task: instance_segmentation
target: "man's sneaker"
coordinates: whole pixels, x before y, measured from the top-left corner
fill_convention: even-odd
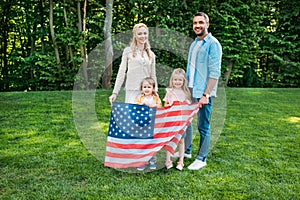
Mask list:
[[[206,161],[203,161],[196,159],[193,163],[188,166],[188,169],[191,170],[198,170],[206,166],[206,164],[207,166]]]
[[[177,153],[173,153],[175,154],[170,157],[176,158],[179,158],[179,152],[175,152]],[[190,158],[193,156],[190,154],[184,153],[184,157],[186,158]]]
[[[150,168],[151,170],[155,170],[156,168],[156,163],[154,163],[150,162]]]
[[[192,155],[190,154],[184,153],[184,157],[187,158],[192,158]]]
[[[138,172],[139,171],[142,171],[146,169],[147,167],[147,163],[146,165],[139,167],[137,167]]]

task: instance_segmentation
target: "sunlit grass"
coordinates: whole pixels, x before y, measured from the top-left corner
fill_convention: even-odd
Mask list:
[[[101,159],[95,158],[83,144],[78,135],[72,112],[72,91],[52,92],[30,92],[0,93],[0,199],[299,199],[300,183],[299,161],[300,125],[300,89],[282,89],[226,88],[226,95],[227,102],[225,125],[220,136],[216,138],[209,154],[207,167],[198,171],[190,171],[185,168],[181,173],[174,169],[168,170],[162,169],[149,173],[140,174],[124,172],[104,167]],[[107,100],[111,90],[97,91],[95,103],[97,118],[100,123],[90,124],[90,128],[95,131],[100,129],[104,135],[108,128],[111,108]],[[197,152],[197,146],[199,142],[199,134],[195,135],[193,147],[193,157]],[[194,160],[186,159],[184,164],[187,166]],[[213,124],[215,128],[220,128],[218,124]],[[220,115],[216,109],[213,114]]]

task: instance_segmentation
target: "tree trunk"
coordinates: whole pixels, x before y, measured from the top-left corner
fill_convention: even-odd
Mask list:
[[[159,19],[159,20],[155,22],[156,26],[155,33],[156,31],[156,36],[161,36],[161,31],[159,30],[162,30],[158,27],[160,27],[160,20],[162,16],[162,9],[160,8],[158,8],[157,15]],[[158,1],[156,1],[160,4],[162,2]]]
[[[61,67],[60,62],[60,58],[58,48],[56,41],[55,34],[53,26],[53,0],[50,0],[50,14],[49,19],[50,27],[50,31],[53,44],[55,52],[55,53],[57,64],[58,69],[59,73],[59,77],[60,77]]]
[[[223,86],[227,86],[229,81],[231,72],[232,72],[233,65],[233,61],[229,60],[228,63],[228,70],[224,73],[225,81],[225,85]]]
[[[89,89],[88,78],[87,68],[88,64],[88,57],[85,49],[85,45],[83,43],[83,31],[85,31],[85,24],[86,8],[87,0],[85,0],[84,3],[84,9],[83,7],[84,14],[83,21],[82,23],[81,16],[81,9],[79,0],[77,3],[78,23],[78,30],[81,35],[80,40],[80,48],[81,56],[83,60],[82,65],[82,70],[84,78],[85,86],[87,90]]]
[[[72,60],[72,65],[74,69],[75,67],[75,63],[73,59],[73,51],[71,46],[68,45],[70,44],[66,44],[66,51],[67,51],[66,55],[67,61]],[[63,11],[64,15],[65,25],[67,29],[69,28],[68,21],[67,13],[66,10],[66,6],[64,6]],[[65,0],[64,1],[64,5],[66,5]],[[71,34],[70,32],[69,34]]]
[[[9,19],[10,18],[6,17],[10,11],[11,6],[9,5],[5,5],[3,8],[4,15],[2,16],[1,17],[1,26],[7,28],[3,28],[2,33],[1,40],[2,40],[0,44],[1,44],[1,65],[0,72],[2,77],[4,78],[0,79],[5,81],[0,81],[1,90],[6,91],[10,90],[9,89],[8,76],[8,58],[7,54],[8,54],[7,50],[8,44],[8,37],[9,27],[8,23]]]
[[[113,0],[106,0],[106,15],[104,27],[104,31],[105,47],[105,67],[102,78],[102,88],[107,89],[109,89],[110,85],[110,81],[112,74],[112,69],[113,51],[111,37],[111,32],[112,18],[112,14]]]
[[[43,4],[43,0],[40,0],[39,4],[40,12],[40,16],[41,22],[40,20],[41,28],[41,37],[42,49],[42,53],[46,52],[45,51],[45,48],[44,35],[45,34],[44,29],[44,11]]]

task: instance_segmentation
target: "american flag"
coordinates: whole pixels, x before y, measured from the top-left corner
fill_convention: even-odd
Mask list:
[[[111,114],[106,147],[105,166],[115,168],[139,167],[144,165],[159,151],[163,149],[168,151],[173,154],[180,140],[186,129],[198,111],[199,108],[197,103],[190,104],[179,102],[174,102],[172,106],[161,108],[153,108],[143,105],[113,102],[113,105]]]

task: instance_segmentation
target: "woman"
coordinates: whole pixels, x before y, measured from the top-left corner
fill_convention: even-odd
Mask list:
[[[156,84],[155,90],[157,93],[157,81],[155,65],[155,54],[151,51],[149,42],[148,37],[148,28],[144,23],[139,23],[134,26],[133,31],[133,38],[130,47],[126,47],[123,52],[122,59],[118,72],[115,84],[112,95],[109,98],[110,103],[116,100],[116,98],[120,90],[126,75],[125,92],[125,103],[134,103],[136,98],[140,93],[140,84],[142,80],[146,77],[150,77],[154,79]]]

